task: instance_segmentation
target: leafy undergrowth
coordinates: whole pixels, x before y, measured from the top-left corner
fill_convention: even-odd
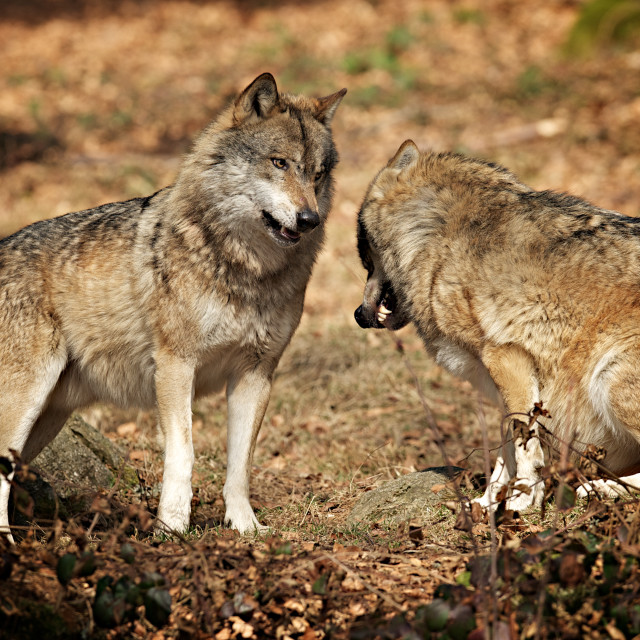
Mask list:
[[[458,576],[456,586],[444,584],[436,588],[433,601],[408,615],[396,617],[388,629],[386,638],[450,638],[454,639],[497,638],[631,638],[640,635],[640,546],[638,542],[638,504],[634,502],[617,506],[594,503],[583,521],[584,526],[560,530],[548,529],[519,538],[502,531],[501,543],[496,553],[480,553],[468,562],[466,571]]]
[[[0,541],[0,626],[3,638],[45,637],[50,638],[304,638],[458,639],[573,638],[633,638],[640,632],[640,502],[592,502],[573,507],[572,492],[556,507],[521,518],[510,512],[500,513],[494,528],[473,510],[456,520],[443,514],[448,531],[444,544],[434,539],[432,527],[406,525],[390,528],[379,522],[348,529],[338,526],[308,536],[303,525],[283,535],[243,536],[218,527],[192,530],[186,537],[174,538],[153,535],[153,518],[141,504],[126,504],[116,491],[96,496],[90,511],[66,523],[25,527],[16,546]]]

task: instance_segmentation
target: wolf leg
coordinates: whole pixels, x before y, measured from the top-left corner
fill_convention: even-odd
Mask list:
[[[192,436],[191,407],[193,394],[194,366],[178,357],[167,352],[156,354],[156,366],[155,383],[160,426],[164,436],[164,459],[163,484],[158,511],[158,530],[182,533],[188,528],[191,508],[192,488],[192,475],[194,459]]]
[[[613,479],[600,479],[580,485],[577,490],[577,495],[583,498],[592,493],[596,493],[603,497],[630,497],[630,492],[640,492],[640,474],[636,474],[628,476],[621,477],[619,482]]]
[[[242,533],[268,529],[258,522],[249,501],[249,491],[251,467],[256,440],[268,404],[271,387],[271,374],[256,369],[244,372],[230,381],[227,388],[228,406],[228,429],[227,476],[223,491],[226,506],[225,523]]]
[[[520,511],[533,506],[541,506],[544,495],[544,487],[538,470],[544,465],[544,454],[540,443],[537,424],[533,425],[530,430],[521,420],[513,419],[509,431],[510,441],[505,444],[503,457],[499,457],[484,496],[477,501],[486,508],[493,508],[497,506],[496,499],[501,489],[514,478],[516,483],[507,501],[507,508]],[[528,353],[514,344],[486,347],[482,355],[482,360],[501,394],[508,413],[526,415],[538,400],[538,387],[534,364]]]
[[[4,362],[3,374],[0,386],[3,390],[2,402],[0,402],[0,455],[10,457],[13,450],[22,455],[36,423],[66,362],[66,356],[59,354],[47,362],[37,359],[30,363],[31,367],[20,370],[21,361],[16,363]],[[6,477],[0,473],[0,534],[5,534],[12,543],[13,539],[10,532],[8,506],[13,470]],[[25,358],[25,363],[30,361]]]
[[[615,479],[598,479],[584,484],[577,489],[578,496],[583,497],[595,492],[604,497],[629,496],[629,491],[640,490],[640,473],[631,474],[632,469],[637,471],[639,463],[640,427],[640,418],[638,400],[638,389],[640,389],[640,374],[637,369],[640,358],[640,347],[635,345],[628,348],[608,352],[597,365],[589,385],[590,399],[599,415],[603,416],[616,437],[612,438],[607,446],[607,455],[603,464],[611,463],[611,469],[617,469],[619,474],[629,474],[620,477],[620,483]],[[625,430],[632,436],[636,442],[622,436]]]
[[[538,425],[535,423],[529,428],[528,424],[514,419],[513,426],[516,467],[516,480],[511,494],[506,503],[507,509],[515,511],[522,511],[531,507],[540,507],[544,498],[544,484],[540,472],[545,463],[544,456],[539,437]]]
[[[12,544],[14,541],[9,524],[9,516],[8,509],[11,486],[11,482],[13,478],[14,473],[12,470],[6,477],[2,474],[0,474],[0,535],[5,535]]]
[[[478,503],[485,509],[490,509],[495,510],[499,503],[498,496],[502,489],[508,485],[510,480],[515,474],[516,463],[515,462],[515,451],[512,440],[508,434],[507,439],[503,446],[503,455],[498,456],[486,490],[482,497],[478,498],[473,501]]]

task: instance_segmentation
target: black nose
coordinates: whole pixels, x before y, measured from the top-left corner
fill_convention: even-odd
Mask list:
[[[370,325],[365,318],[362,306],[361,304],[354,312],[354,317],[358,325],[362,328],[370,328]]]
[[[314,229],[319,225],[320,221],[318,213],[306,207],[297,213],[297,232],[305,232]]]

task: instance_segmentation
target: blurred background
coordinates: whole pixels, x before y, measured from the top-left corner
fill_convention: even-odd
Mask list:
[[[404,139],[411,136],[421,147],[456,150],[501,161],[537,187],[564,189],[633,215],[639,211],[640,95],[639,0],[542,0],[534,9],[517,0],[392,1],[378,0],[277,2],[269,0],[226,2],[146,0],[3,0],[0,9],[0,233],[5,234],[28,222],[111,200],[143,195],[170,182],[192,138],[234,94],[264,70],[274,73],[282,90],[325,95],[344,86],[350,90],[334,126],[341,157],[338,214],[352,216],[366,182]]]
[[[347,86],[348,92],[333,123],[341,159],[327,245],[309,287],[304,321],[281,365],[256,461],[262,467],[290,471],[292,480],[307,471],[324,475],[335,489],[343,481],[351,490],[366,478],[390,477],[442,461],[423,425],[422,409],[410,377],[386,335],[358,330],[351,315],[360,300],[364,275],[355,252],[355,214],[368,182],[404,139],[411,138],[423,149],[454,150],[503,163],[534,187],[567,191],[630,215],[640,214],[640,2],[636,0],[540,0],[533,5],[519,0],[353,0],[208,2],[203,0],[3,0],[0,4],[0,237],[38,219],[150,193],[171,182],[192,139],[234,95],[262,72],[273,72],[282,91],[325,95]],[[480,443],[475,412],[480,403],[467,386],[450,379],[426,359],[410,328],[402,334],[427,394],[444,429],[453,458],[458,462]],[[224,401],[218,397],[196,409],[195,430],[205,425],[224,431]],[[109,433],[133,418],[141,430],[151,418],[102,412],[91,417]],[[209,433],[200,446],[224,448],[223,439],[211,440]]]

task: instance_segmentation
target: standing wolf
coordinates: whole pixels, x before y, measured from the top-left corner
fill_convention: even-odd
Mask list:
[[[25,462],[31,460],[58,432],[73,409],[103,400],[125,407],[157,407],[165,442],[163,487],[158,512],[161,529],[183,531],[189,524],[193,459],[191,424],[191,399],[226,387],[228,402],[228,470],[223,493],[226,504],[225,522],[242,533],[260,527],[249,502],[249,478],[254,445],[268,402],[273,372],[301,317],[305,291],[317,253],[321,247],[333,192],[332,171],[338,159],[329,125],[346,89],[321,99],[279,93],[273,76],[264,73],[245,89],[232,105],[205,129],[186,158],[174,184],[148,197],[115,203],[37,223],[0,242],[0,456],[15,450]],[[8,511],[9,481],[0,479],[0,531],[9,533]]]
[[[430,354],[448,371],[468,380],[502,405],[509,414],[526,414],[540,401],[552,416],[545,425],[560,438],[575,438],[575,446],[600,445],[606,449],[606,467],[621,477],[640,462],[640,219],[630,218],[591,205],[579,199],[547,191],[537,192],[517,180],[509,171],[491,164],[449,153],[420,153],[412,141],[406,141],[370,185],[358,217],[358,250],[368,275],[363,302],[354,315],[360,326],[397,329],[412,321]],[[544,493],[539,471],[545,462],[536,427],[531,430],[519,422],[498,460],[480,504],[493,508],[502,487],[509,488],[507,507],[516,510],[541,505]],[[598,480],[594,486],[608,495],[622,489],[614,480]],[[623,478],[630,486],[640,487],[639,475]]]

